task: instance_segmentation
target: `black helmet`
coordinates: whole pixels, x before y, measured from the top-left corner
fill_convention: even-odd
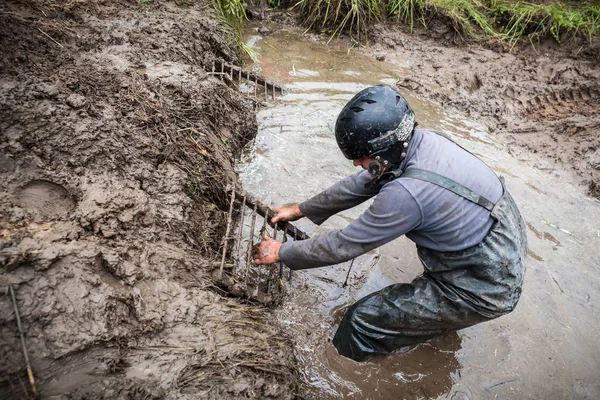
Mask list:
[[[339,114],[335,128],[336,140],[344,156],[352,161],[366,157],[372,157],[386,164],[397,167],[405,156],[405,149],[408,145],[407,140],[416,125],[414,113],[402,95],[391,87],[384,85],[379,85],[362,90],[350,100]]]

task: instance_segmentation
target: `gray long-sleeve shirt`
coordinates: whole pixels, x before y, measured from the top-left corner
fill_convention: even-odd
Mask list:
[[[289,241],[283,244],[279,251],[280,258],[290,269],[305,269],[335,264],[352,259],[403,235],[422,247],[440,251],[456,251],[465,249],[481,242],[493,224],[489,211],[445,189],[431,183],[411,178],[400,178],[381,186],[366,189],[364,184],[373,178],[366,171],[362,171],[340,181],[324,191],[299,205],[303,214],[313,222],[319,225],[336,213],[348,209],[376,196],[371,206],[358,218],[343,229],[302,241]],[[448,139],[426,129],[416,129],[400,169],[417,168],[434,172],[454,180],[495,203],[502,196],[502,185],[493,171],[483,162]]]

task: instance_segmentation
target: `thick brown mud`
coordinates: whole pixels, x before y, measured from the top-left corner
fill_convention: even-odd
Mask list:
[[[486,47],[449,45],[454,36],[442,29],[441,41],[385,27],[373,27],[372,45],[360,50],[397,67],[399,87],[423,99],[433,100],[449,110],[459,110],[486,124],[491,137],[463,129],[462,133],[483,154],[490,154],[489,143],[509,151],[489,158],[495,170],[511,178],[532,234],[530,273],[523,301],[514,318],[434,340],[391,358],[358,365],[339,357],[327,340],[343,308],[362,295],[392,281],[407,281],[419,273],[417,259],[406,257],[408,246],[369,255],[356,264],[347,290],[340,287],[348,265],[306,276],[298,274],[282,307],[275,310],[231,296],[212,280],[226,226],[228,202],[227,183],[235,179],[234,164],[258,130],[254,113],[257,102],[212,70],[213,62],[238,64],[207,3],[165,2],[149,5],[120,2],[69,2],[61,6],[42,0],[32,2],[6,1],[0,5],[0,281],[0,398],[34,398],[27,374],[16,316],[8,285],[13,286],[36,388],[42,398],[77,399],[285,398],[312,397],[396,398],[399,392],[407,398],[445,397],[450,398],[549,398],[558,391],[563,399],[598,395],[595,331],[598,283],[588,265],[598,265],[594,219],[598,216],[597,204],[575,192],[598,189],[598,71],[589,45],[565,53],[555,49],[512,52]],[[302,154],[294,154],[277,167],[290,186],[262,182],[261,200],[281,199],[268,192],[298,196],[331,183],[309,175],[317,163],[302,169]],[[297,65],[280,75],[263,73],[282,85],[315,72]],[[277,134],[270,143],[257,141],[257,151],[268,152],[285,141],[279,120],[268,126]],[[317,132],[313,149],[334,154],[327,133]],[[428,121],[440,120],[436,109],[422,101],[419,106]],[[325,115],[304,109],[297,116],[308,125]],[[341,214],[327,229],[335,229],[355,217]],[[540,209],[545,196],[561,200]],[[359,87],[340,84],[337,89],[348,92]],[[335,176],[341,172],[324,165],[323,170]],[[548,174],[570,182],[566,188]],[[319,74],[337,68],[334,61]],[[346,97],[335,99],[340,108]]]
[[[233,164],[242,147],[256,134],[254,103],[211,73],[213,61],[232,63],[237,61],[207,4],[181,6],[167,2],[151,6],[118,2],[70,2],[67,6],[41,1],[33,2],[3,2],[0,8],[0,255],[2,295],[0,299],[0,399],[35,397],[27,375],[16,316],[7,285],[13,286],[37,393],[43,398],[141,398],[292,398],[296,383],[294,363],[287,341],[264,308],[237,300],[215,286],[210,276],[225,233],[228,202],[225,187],[234,179]]]

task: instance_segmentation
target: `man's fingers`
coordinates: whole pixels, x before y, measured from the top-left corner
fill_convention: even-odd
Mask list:
[[[255,264],[270,264],[278,261],[278,250],[281,245],[281,243],[273,239],[267,234],[265,232],[264,238],[259,244],[255,246],[253,257]]]
[[[274,208],[273,209],[273,210],[276,214],[271,218],[271,222],[274,224],[280,221],[287,221],[288,219],[287,217],[284,209]]]

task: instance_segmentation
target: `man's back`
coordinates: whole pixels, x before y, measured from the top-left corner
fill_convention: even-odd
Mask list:
[[[443,251],[454,251],[463,249],[479,243],[486,235],[493,223],[489,211],[437,185],[411,178],[400,178],[383,187],[378,197],[391,197],[391,201],[401,201],[405,204],[398,205],[404,212],[411,213],[420,217],[414,224],[410,232],[406,232],[406,236],[418,244],[431,249]],[[448,139],[430,130],[416,129],[405,162],[402,166],[403,170],[414,168],[430,171],[451,179],[495,203],[502,194],[502,185],[493,171],[482,161]],[[402,193],[402,198],[390,193],[390,191]],[[410,196],[410,200],[406,200],[406,195]]]

